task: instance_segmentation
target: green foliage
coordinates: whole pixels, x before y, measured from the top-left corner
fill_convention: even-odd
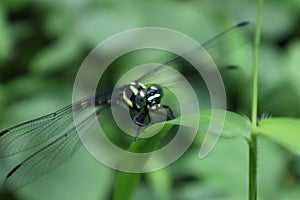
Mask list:
[[[224,120],[224,125],[221,133],[211,132],[207,133],[208,128],[212,120],[218,120],[219,123],[222,123],[219,118],[214,118],[211,113],[211,110],[203,110],[200,115],[194,114],[187,115],[176,118],[176,119],[165,122],[163,123],[168,126],[162,130],[161,133],[157,134],[151,138],[145,139],[140,138],[129,147],[128,151],[135,152],[139,152],[143,151],[150,152],[156,150],[158,147],[162,137],[167,135],[171,125],[185,126],[193,128],[198,128],[198,135],[209,134],[217,135],[218,134],[223,138],[243,138],[249,141],[250,133],[250,124],[248,120],[237,114],[232,112],[217,110],[216,111],[222,112],[226,112],[226,117]],[[117,177],[114,195],[114,200],[124,200],[131,199],[140,178],[141,174],[133,173],[118,172]],[[161,127],[161,123],[157,123],[152,125],[143,132],[144,136],[155,130]],[[190,122],[198,119],[200,122],[199,127],[193,127]],[[164,185],[169,185],[168,182],[164,184],[164,181],[155,180],[156,182],[161,183]],[[127,163],[125,158],[123,164],[137,165],[137,163]],[[165,192],[158,190],[157,193],[161,194],[166,195]],[[157,173],[168,176],[162,171]],[[154,186],[154,188],[160,188],[155,186]],[[159,180],[159,177],[155,178]]]
[[[109,199],[113,187],[115,199],[147,199],[246,199],[248,191],[247,144],[250,139],[250,131],[258,135],[258,196],[262,199],[296,199],[300,196],[297,170],[292,171],[289,167],[293,161],[299,164],[299,121],[300,113],[299,54],[300,50],[299,27],[299,0],[290,0],[286,1],[274,0],[265,3],[262,22],[262,43],[259,49],[258,116],[262,113],[269,113],[275,117],[262,120],[257,128],[250,130],[250,106],[251,52],[242,50],[238,47],[235,53],[229,56],[227,50],[234,42],[238,44],[246,38],[242,37],[228,43],[223,52],[225,58],[239,66],[237,70],[230,70],[222,72],[227,94],[228,109],[234,112],[227,112],[224,128],[219,141],[207,158],[199,160],[197,156],[210,119],[210,111],[202,109],[209,107],[208,97],[200,95],[199,100],[201,104],[199,133],[194,143],[188,150],[184,156],[165,169],[149,174],[131,174],[118,172],[116,180],[113,176],[116,172],[101,165],[86,154],[81,152],[64,165],[44,177],[39,181],[14,193],[17,199],[43,200],[48,199]],[[170,28],[185,33],[197,41],[202,42],[231,25],[244,20],[255,21],[257,1],[243,0],[166,1],[161,0],[149,1],[69,0],[65,1],[41,0],[34,1],[26,0],[2,0],[0,7],[0,131],[13,125],[54,111],[70,103],[73,84],[77,70],[88,52],[105,39],[118,32],[138,27],[155,26]],[[164,132],[151,140],[138,140],[129,147],[129,151],[151,151],[159,146],[159,138],[164,137]],[[118,65],[118,69],[111,73],[118,75],[128,64],[146,60],[145,55],[135,59],[129,59]],[[9,159],[0,161],[0,182],[4,179],[5,174],[13,165]],[[105,88],[111,88],[115,80],[110,76],[102,82]],[[166,130],[179,124],[180,118],[166,122]],[[191,115],[186,117],[192,120],[200,117]],[[161,56],[158,61],[164,61],[165,57]],[[117,130],[111,126],[112,131]]]
[[[293,152],[300,155],[300,119],[288,118],[269,118],[261,121],[257,129],[257,132],[267,137],[288,149]]]

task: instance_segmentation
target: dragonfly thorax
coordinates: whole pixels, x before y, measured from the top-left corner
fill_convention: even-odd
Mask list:
[[[147,88],[143,83],[138,82],[134,82],[130,84],[129,84],[127,88],[123,91],[123,98],[124,102],[128,105],[130,109],[139,110],[145,109],[145,108],[160,104],[162,96],[163,96],[163,92],[162,88],[158,84],[154,84]]]

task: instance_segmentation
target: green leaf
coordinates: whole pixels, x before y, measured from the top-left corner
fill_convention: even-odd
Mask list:
[[[6,65],[2,65],[11,55],[13,53],[12,44],[13,40],[11,32],[11,28],[7,22],[6,21],[6,16],[7,14],[5,9],[0,5],[0,44],[1,42],[0,49],[0,64],[1,62],[0,68],[5,66]]]
[[[160,133],[152,137],[148,138],[140,138],[135,142],[132,143],[128,150],[128,151],[133,152],[150,152],[155,150],[160,146],[161,138],[165,136],[174,125],[186,126],[193,128],[199,128],[197,133],[205,133],[210,124],[212,118],[211,113],[212,109],[202,110],[199,114],[191,114],[179,117],[173,120],[166,121],[164,127]],[[241,116],[235,113],[227,111],[219,110],[214,111],[221,112],[225,112],[226,116],[224,120],[224,125],[221,133],[221,137],[230,138],[235,138],[239,137],[249,139],[250,135],[250,124],[248,120]],[[120,199],[125,200],[131,198],[138,183],[140,179],[141,174],[137,173],[118,172],[115,186],[114,197],[115,200],[119,200]],[[145,130],[142,134],[145,135],[149,134],[157,129],[161,128],[162,123],[156,123],[151,126]],[[199,127],[193,127],[193,123],[189,123],[194,120],[200,120]],[[123,164],[125,165],[132,164],[136,165],[138,163],[129,163],[125,160]],[[143,162],[139,162],[140,165],[143,165]],[[216,134],[215,132],[210,134]],[[214,119],[217,120],[222,120],[220,119]]]
[[[117,177],[114,190],[114,200],[127,200],[131,199],[132,196],[139,181],[142,174],[140,173],[133,173],[123,172],[119,171],[117,174]],[[132,142],[132,143],[128,149],[128,151],[133,152],[150,152],[155,150],[159,146],[161,138],[169,131],[172,126],[168,125],[166,126],[165,126],[161,132],[150,138],[139,138],[134,142]],[[161,127],[161,123],[158,123],[151,126],[145,130],[142,134],[146,135],[160,127]],[[136,165],[139,163],[129,163],[125,160],[123,164],[125,165],[129,165],[131,164]],[[139,162],[140,165],[144,165],[142,164],[146,162],[146,159],[145,162]]]
[[[78,43],[75,38],[74,38],[70,36],[69,37],[65,37],[46,47],[35,55],[30,64],[30,68],[35,72],[40,72],[44,73],[51,72],[59,70],[62,70],[62,67],[67,67],[69,63],[73,61],[75,58],[79,57],[79,47]]]
[[[220,136],[226,138],[235,138],[242,137],[246,139],[250,139],[250,124],[249,120],[233,112],[220,110],[217,110],[217,111],[226,113],[226,116],[224,120],[224,124]],[[171,124],[182,125],[191,127],[191,126],[188,122],[195,119],[195,118],[200,117],[200,121],[198,133],[206,133],[207,130],[211,120],[216,116],[211,116],[211,109],[207,109],[200,112],[199,116],[195,114],[186,115],[167,122],[165,123]],[[185,118],[185,120],[182,120],[185,123],[181,123],[181,119],[181,118]],[[222,119],[214,119],[220,121],[220,124]],[[213,134],[218,134],[216,133],[210,133]]]
[[[127,200],[131,199],[131,198],[138,183],[140,179],[141,175],[140,173],[135,173],[137,174],[124,172],[119,171],[117,174],[117,176],[114,190],[114,194],[113,199],[116,200]]]
[[[259,125],[259,126],[257,130],[258,133],[266,136],[272,140],[283,146],[293,152],[299,155],[300,155],[300,119],[290,118],[270,118],[263,120]]]
[[[154,172],[148,173],[147,176],[146,176],[149,183],[150,188],[151,186],[151,191],[153,191],[158,198],[159,196],[159,199],[163,199],[167,200],[168,199],[172,199],[170,195],[171,195],[172,191],[172,179],[173,181],[169,168],[165,168]]]

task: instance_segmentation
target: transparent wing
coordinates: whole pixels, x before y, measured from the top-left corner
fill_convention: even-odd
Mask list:
[[[202,43],[201,47],[205,49],[209,55],[213,58],[214,61],[218,61],[222,55],[219,55],[218,49],[219,50],[221,46],[225,46],[224,42],[225,43],[233,39],[239,34],[243,33],[244,35],[252,31],[250,30],[249,29],[249,22],[241,22],[225,30],[204,43]],[[184,57],[196,56],[195,55],[199,49],[199,47],[195,47],[188,51],[184,52],[180,55],[177,56],[158,66],[155,69],[148,72],[141,76],[137,81],[142,82],[146,80],[151,79],[160,75],[160,74],[164,74],[164,71],[167,70],[164,66],[170,65],[174,65],[184,61]],[[231,49],[233,49],[238,48],[232,46]],[[230,52],[226,51],[227,55]],[[242,44],[237,44],[240,45]]]
[[[23,123],[3,131],[0,134],[0,158],[11,156],[23,151],[30,149],[46,141],[50,138],[57,134],[59,130],[62,130],[71,123],[72,115],[72,106],[67,106],[67,107],[45,116]]]
[[[0,132],[0,158],[8,157],[35,147],[39,145],[60,134],[63,135],[67,131],[69,126],[73,124],[73,111],[76,112],[76,115],[84,115],[92,110],[89,106],[80,106],[83,105],[92,105],[89,103],[95,99],[88,98],[80,101],[71,105],[65,107],[53,113],[37,118],[15,126]]]
[[[92,113],[85,117],[78,123],[77,128],[72,124],[68,128],[64,130],[64,134],[60,136],[56,139],[33,154],[15,167],[8,173],[4,182],[4,186],[11,189],[17,189],[22,187],[34,181],[43,175],[59,166],[59,165],[72,156],[81,145],[81,142],[77,133],[77,129],[83,132],[87,132],[89,129],[97,120]],[[96,110],[96,115],[100,114],[107,106],[105,105],[100,105]]]

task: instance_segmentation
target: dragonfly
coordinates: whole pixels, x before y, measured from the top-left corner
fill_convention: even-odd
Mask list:
[[[10,170],[6,176],[4,182],[4,187],[13,187],[13,189],[19,189],[35,181],[43,175],[57,167],[73,155],[82,144],[77,133],[78,130],[88,131],[88,127],[95,123],[90,114],[92,106],[95,106],[96,115],[99,116],[105,109],[109,109],[112,104],[120,104],[137,113],[132,119],[133,124],[137,126],[139,130],[146,126],[145,119],[150,117],[150,112],[165,113],[167,120],[174,119],[175,115],[172,108],[168,105],[162,103],[164,92],[162,87],[158,84],[152,84],[148,87],[142,82],[150,76],[163,72],[164,66],[173,64],[183,61],[182,55],[178,55],[163,64],[157,66],[151,71],[146,73],[132,82],[119,87],[119,92],[116,99],[112,99],[110,96],[100,92],[92,98],[89,97],[78,101],[59,110],[49,114],[14,126],[0,132],[0,159],[8,157],[40,147],[25,159]],[[241,22],[225,30],[202,44],[202,47],[209,49],[210,46],[214,46],[226,36],[233,32],[243,30],[250,22]],[[73,111],[78,116],[82,116],[80,123],[75,126],[73,115]],[[134,141],[139,135],[140,131],[138,131]],[[183,54],[189,54],[189,51]]]

